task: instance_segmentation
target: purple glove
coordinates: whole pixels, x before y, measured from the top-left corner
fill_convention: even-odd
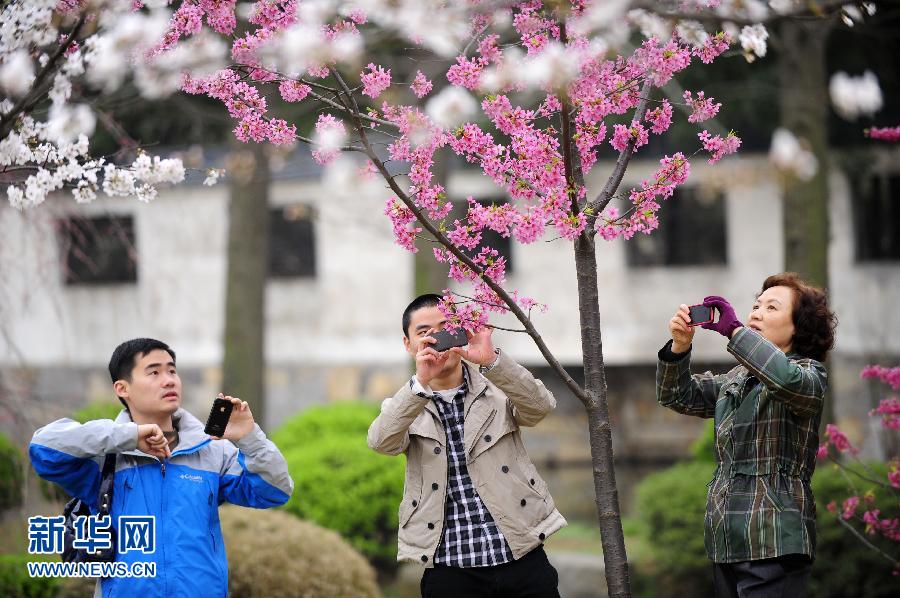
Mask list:
[[[703,305],[707,307],[713,307],[720,313],[717,321],[700,325],[703,329],[713,330],[730,339],[732,334],[735,329],[744,326],[737,318],[734,310],[728,301],[721,297],[717,296],[709,296],[704,298]]]

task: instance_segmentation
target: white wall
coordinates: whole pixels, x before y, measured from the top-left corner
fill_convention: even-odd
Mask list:
[[[124,339],[146,334],[166,340],[178,351],[180,363],[204,367],[219,364],[222,348],[227,207],[227,186],[209,188],[181,186],[165,191],[150,205],[130,200],[104,200],[79,207],[66,197],[24,213],[0,206],[0,364],[94,366],[105,363],[113,347]],[[271,280],[267,299],[267,358],[271,364],[405,363],[406,357],[400,345],[399,317],[413,291],[412,256],[395,245],[382,210],[387,191],[376,181],[339,194],[335,181],[276,182],[272,194],[272,204],[309,203],[317,210],[316,234],[317,272],[315,279]],[[763,157],[738,157],[710,168],[702,158],[693,161],[690,183],[722,186],[726,201],[728,265],[708,267],[629,267],[626,263],[624,241],[597,241],[604,351],[608,364],[651,363],[667,336],[666,322],[679,303],[699,302],[707,294],[719,294],[733,302],[740,316],[747,313],[764,277],[782,269],[782,211],[777,186]],[[900,264],[872,265],[855,263],[849,193],[843,175],[832,176],[830,277],[832,302],[840,317],[836,355],[899,354]],[[134,215],[139,272],[137,285],[67,286],[62,282],[53,220],[74,209],[84,213],[126,213]],[[513,246],[515,269],[507,285],[550,306],[546,314],[534,312],[534,322],[562,363],[579,364],[581,353],[572,244],[560,240]],[[456,171],[447,185],[453,197],[492,195],[492,183],[471,171]],[[497,331],[497,342],[522,361],[539,363],[543,360],[526,335]],[[706,360],[724,360],[724,339],[700,330],[694,342],[697,357]],[[632,164],[622,188],[635,184],[654,170],[655,162]],[[497,322],[519,328],[511,316]],[[600,164],[593,171],[607,173],[610,165]],[[598,189],[602,181],[591,180],[591,189]]]
[[[680,303],[699,303],[706,295],[719,294],[733,303],[740,318],[748,313],[765,277],[783,270],[784,252],[782,239],[783,213],[778,183],[764,157],[739,156],[710,167],[703,158],[693,160],[689,185],[710,185],[721,189],[725,195],[728,263],[723,266],[670,267],[635,267],[626,265],[625,240],[607,241],[597,238],[599,293],[605,361],[609,364],[654,363],[659,347],[668,339],[667,322]],[[853,254],[854,243],[849,191],[845,177],[838,172],[832,176],[830,213],[832,230],[830,257],[830,300],[840,319],[835,355],[900,354],[900,264],[876,265],[856,263]],[[525,246],[513,243],[514,273],[508,277],[508,287],[550,306],[547,314],[533,312],[533,320],[550,348],[564,364],[581,365],[581,351],[574,258],[571,244],[564,239]],[[696,359],[728,362],[724,337],[700,329],[694,339]],[[449,186],[455,196],[489,197],[492,189],[477,172],[467,171],[455,174]],[[525,334],[497,332],[495,337],[519,359],[532,362],[544,361],[532,342]],[[626,191],[651,174],[657,166],[654,162],[632,164],[620,189]],[[605,183],[597,176],[588,182],[594,193]],[[597,164],[592,172],[609,173],[612,164]],[[501,320],[510,328],[522,328],[512,317]]]
[[[67,196],[22,214],[5,204],[0,207],[0,330],[0,364],[37,366],[104,366],[117,343],[140,335],[164,339],[178,352],[180,366],[217,366],[222,356],[227,220],[227,186],[193,187],[182,185],[162,192],[156,200],[146,205],[131,199],[101,200],[86,206],[77,206]],[[394,246],[388,220],[380,215],[384,193],[375,189],[339,198],[316,181],[275,183],[271,203],[281,205],[299,202],[312,204],[319,215],[315,227],[317,270],[315,279],[282,279],[269,282],[267,302],[267,357],[271,363],[374,362],[403,363],[406,358],[400,343],[400,316],[412,292],[412,257]],[[65,286],[54,228],[55,220],[74,210],[82,214],[131,214],[134,218],[138,271],[137,284],[90,286]]]

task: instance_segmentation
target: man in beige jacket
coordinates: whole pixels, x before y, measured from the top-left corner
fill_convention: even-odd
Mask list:
[[[428,294],[416,298],[403,313],[404,346],[416,360],[416,374],[391,398],[387,399],[368,433],[369,446],[380,453],[407,456],[404,496],[399,511],[398,560],[419,562],[426,567],[421,583],[422,597],[558,597],[558,575],[544,553],[542,542],[566,523],[528,456],[518,427],[535,425],[556,406],[554,396],[524,368],[492,345],[490,327],[470,337],[468,345],[439,353],[431,346],[436,340],[430,335],[444,327],[446,319],[439,309],[440,295]]]

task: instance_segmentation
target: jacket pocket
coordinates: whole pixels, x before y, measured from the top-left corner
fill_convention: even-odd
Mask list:
[[[763,477],[761,475],[759,479],[765,490],[765,495],[769,502],[777,512],[781,512],[785,510],[785,504],[783,501],[772,488],[768,481]]]
[[[418,510],[421,505],[421,493],[417,493],[413,496],[405,496],[400,506],[398,514],[400,528],[405,527],[414,513]]]

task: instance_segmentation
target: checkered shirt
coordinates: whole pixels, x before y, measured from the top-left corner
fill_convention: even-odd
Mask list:
[[[464,402],[468,386],[466,379],[451,401],[442,399],[440,394],[432,391],[431,397],[439,413],[447,438],[448,479],[443,534],[434,556],[433,563],[462,568],[492,566],[514,561],[514,557],[506,540],[475,489],[467,469],[464,441]],[[422,391],[414,377],[410,384]],[[425,392],[417,392],[421,396],[429,398]]]

